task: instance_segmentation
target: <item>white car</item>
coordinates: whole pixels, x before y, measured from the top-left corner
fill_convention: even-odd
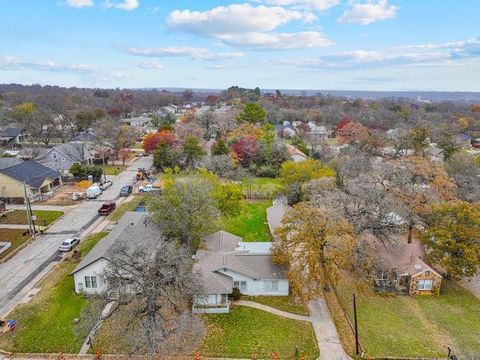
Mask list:
[[[156,190],[156,189],[152,184],[148,184],[144,186],[140,186],[139,188],[139,192],[148,192]]]
[[[59,251],[63,252],[67,252],[72,250],[75,246],[77,246],[80,241],[81,240],[77,237],[71,237],[73,238],[69,238],[63,241],[59,248]]]
[[[107,180],[101,183],[100,184],[100,189],[103,191],[107,189],[113,185],[113,184],[112,180]]]

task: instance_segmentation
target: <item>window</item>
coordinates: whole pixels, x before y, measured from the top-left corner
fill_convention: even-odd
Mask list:
[[[278,280],[268,280],[263,282],[264,286],[264,291],[274,292],[278,291]]]
[[[432,289],[433,284],[433,280],[419,280],[418,285],[418,290],[427,290],[427,291]]]
[[[57,159],[57,156],[56,152],[53,152],[52,155],[55,160]]]
[[[233,283],[235,288],[239,288],[242,292],[243,291],[247,290],[247,285],[246,281],[234,281],[234,283]]]
[[[97,288],[97,280],[96,276],[85,276],[85,287],[88,288]]]

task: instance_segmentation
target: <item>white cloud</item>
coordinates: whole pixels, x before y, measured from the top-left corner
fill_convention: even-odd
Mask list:
[[[227,6],[220,6],[204,12],[187,10],[175,10],[167,17],[167,22],[170,27],[183,31],[205,36],[218,36],[229,34],[272,31],[278,27],[292,21],[313,21],[312,14],[296,11],[286,9],[282,7],[253,6],[247,3],[242,4],[235,4]]]
[[[132,48],[128,49],[128,52],[133,55],[139,56],[156,57],[187,57],[193,60],[220,61],[236,59],[243,56],[243,53],[239,52],[233,52],[213,53],[207,48],[188,47],[178,46],[171,46],[173,47],[155,48]]]
[[[253,48],[265,50],[286,50],[312,48],[325,47],[334,44],[321,33],[313,31],[305,31],[307,32],[287,33],[251,33],[225,36],[222,41],[228,45],[249,48]]]
[[[463,41],[435,44],[426,44],[395,46],[377,50],[356,50],[332,53],[313,58],[282,60],[276,62],[282,65],[292,65],[305,68],[326,69],[345,69],[376,68],[387,66],[399,65],[406,66],[434,66],[450,65],[448,66],[461,65],[462,60],[469,59],[480,58],[480,38]]]
[[[107,70],[105,69],[101,69],[93,65],[77,63],[60,63],[50,60],[37,60],[33,61],[20,59],[21,58],[10,56],[0,57],[0,70],[8,71],[29,70],[57,73],[70,73],[90,77],[99,81],[105,81],[113,79],[125,78],[129,76],[126,73],[112,69]]]
[[[105,4],[105,7],[110,8],[115,8],[124,10],[129,11],[133,10],[139,7],[139,0],[106,0],[104,4]]]
[[[248,3],[217,7],[203,12],[187,10],[175,10],[169,15],[167,22],[170,27],[182,31],[217,39],[226,45],[243,48],[252,48],[266,50],[286,50],[306,48],[312,48],[328,46],[332,44],[320,31],[309,31],[286,33],[273,31],[279,27],[293,21],[301,21],[307,24],[318,19],[312,12],[293,10],[278,6],[254,6]],[[267,0],[284,5],[314,4],[318,7],[336,3],[336,0]]]
[[[140,69],[151,70],[158,70],[163,68],[163,65],[159,63],[156,61],[141,61],[134,64]]]
[[[264,4],[265,3],[269,5],[291,7],[295,9],[299,9],[315,11],[323,11],[336,6],[340,3],[340,0],[264,0]]]
[[[367,25],[374,22],[388,19],[395,18],[398,8],[397,6],[389,4],[387,0],[368,0],[362,3],[354,2],[349,9],[344,11],[343,15],[337,20],[341,23],[357,23],[363,25]]]
[[[66,0],[66,4],[71,7],[78,8],[90,7],[94,5],[94,4],[93,0]]]

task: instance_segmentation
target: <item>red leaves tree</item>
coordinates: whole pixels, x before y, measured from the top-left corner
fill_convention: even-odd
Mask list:
[[[255,137],[251,135],[247,135],[234,142],[231,147],[235,157],[237,158],[242,166],[247,167],[254,161],[257,156],[259,151],[257,141]]]
[[[346,124],[336,131],[336,135],[339,140],[341,144],[348,144],[362,141],[368,137],[370,133],[368,129],[360,123],[351,121]]]
[[[157,146],[161,144],[165,144],[171,146],[175,146],[178,142],[177,137],[170,131],[165,130],[155,133],[147,134],[143,140],[143,147],[145,152],[150,153],[154,151]]]
[[[344,116],[337,124],[335,130],[338,131],[348,124],[352,122],[352,119],[348,116]]]

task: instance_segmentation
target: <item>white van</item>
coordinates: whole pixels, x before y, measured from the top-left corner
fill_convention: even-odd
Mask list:
[[[96,199],[102,192],[102,191],[98,185],[92,185],[86,190],[86,194],[87,198],[92,199]]]

